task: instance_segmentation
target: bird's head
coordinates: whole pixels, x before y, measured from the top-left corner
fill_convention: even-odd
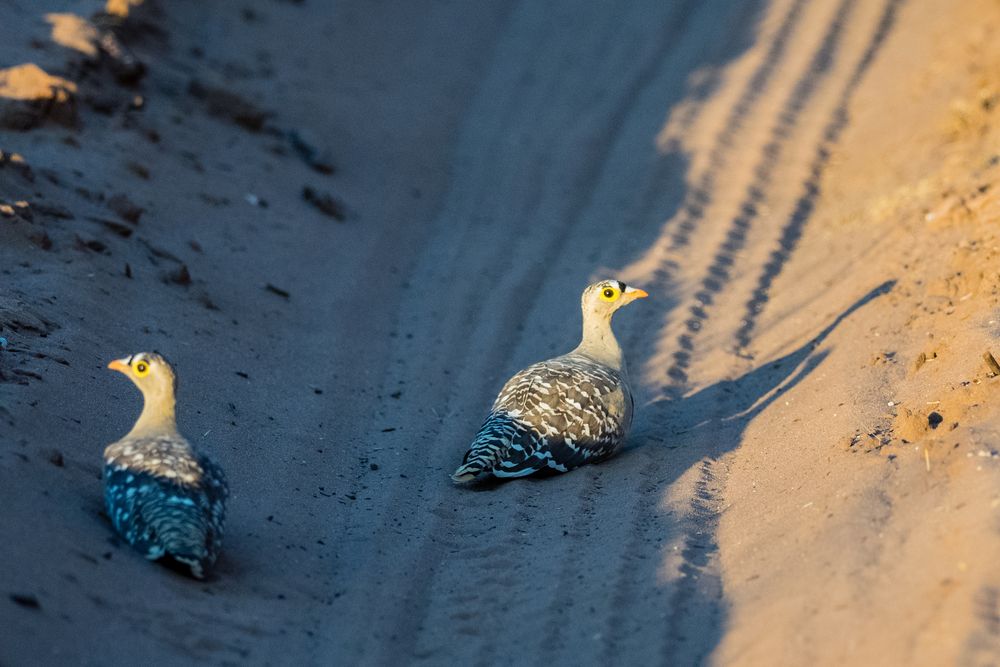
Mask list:
[[[582,307],[585,314],[592,313],[610,319],[611,315],[620,308],[637,299],[648,297],[648,293],[643,290],[629,286],[619,280],[607,279],[592,284],[585,289],[582,296]]]
[[[173,399],[176,389],[176,376],[170,365],[163,356],[154,352],[141,352],[125,358],[113,360],[108,364],[108,368],[123,373],[138,387],[147,400],[162,399],[166,398]]]

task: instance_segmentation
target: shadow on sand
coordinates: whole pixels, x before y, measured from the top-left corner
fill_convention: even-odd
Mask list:
[[[644,507],[635,524],[642,533],[669,537],[667,550],[659,558],[642,561],[643,570],[629,578],[636,583],[663,581],[662,571],[676,571],[663,586],[667,597],[658,606],[666,611],[662,659],[665,664],[696,664],[707,658],[718,644],[726,624],[727,609],[717,565],[718,545],[716,536],[721,510],[721,481],[714,472],[717,460],[740,446],[746,426],[777,399],[808,376],[827,357],[829,350],[816,350],[843,320],[877,297],[887,294],[896,282],[888,281],[871,290],[842,312],[816,336],[792,352],[733,380],[723,380],[687,396],[657,399],[640,409],[632,444],[623,454],[630,467],[643,466],[639,473],[659,491],[658,498],[691,467],[699,467],[695,491],[687,507],[676,513],[653,507]]]

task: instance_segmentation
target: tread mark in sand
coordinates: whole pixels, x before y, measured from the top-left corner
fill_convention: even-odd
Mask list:
[[[974,629],[967,638],[962,653],[960,664],[967,665],[985,665],[996,664],[1000,657],[1000,589],[995,586],[983,586],[977,591],[974,602],[977,622]]]
[[[771,138],[761,151],[761,156],[736,217],[731,220],[725,239],[720,245],[694,297],[698,303],[689,307],[691,317],[685,321],[685,330],[677,338],[677,350],[673,353],[674,361],[666,374],[676,387],[687,383],[687,372],[693,353],[695,340],[710,316],[709,309],[716,295],[722,292],[731,281],[730,267],[735,263],[737,254],[744,248],[748,234],[758,214],[758,206],[764,202],[775,169],[804,109],[831,71],[848,19],[856,4],[856,0],[842,0],[818,50],[814,54],[807,70],[799,79],[785,102],[771,131]]]
[[[685,197],[680,208],[682,215],[676,223],[677,228],[671,239],[669,251],[676,251],[689,245],[691,235],[704,214],[705,209],[711,201],[716,185],[716,176],[727,164],[727,151],[733,147],[735,137],[742,128],[746,117],[750,115],[753,106],[765,91],[786,51],[789,38],[798,24],[806,4],[804,0],[796,0],[785,16],[768,49],[764,59],[748,80],[739,97],[727,116],[722,129],[716,136],[708,157],[708,166]]]
[[[727,152],[733,148],[736,137],[755,104],[764,93],[787,50],[789,39],[800,22],[805,4],[804,0],[797,0],[786,13],[762,61],[745,84],[737,101],[728,114],[722,130],[716,135],[709,157],[709,165],[681,204],[682,214],[677,223],[677,228],[671,239],[669,250],[675,251],[688,245],[692,234],[712,199],[716,185],[716,174],[724,168],[727,162]],[[632,511],[633,538],[626,543],[626,553],[638,551],[642,546],[642,526],[650,525],[654,511],[645,500],[659,492],[662,465],[652,462],[643,471],[642,493],[638,495]],[[628,576],[628,558],[620,558],[620,566],[616,575],[616,591],[614,609],[624,609],[626,601],[631,598],[632,583]],[[624,614],[619,611],[609,619],[609,636],[621,636],[626,620]],[[656,276],[666,283],[674,267],[668,266],[663,270],[658,271]],[[608,642],[606,648],[613,651],[613,643]],[[675,641],[671,640],[665,650]]]
[[[698,584],[694,574],[707,572],[717,557],[718,546],[714,539],[718,522],[716,507],[722,495],[723,479],[715,484],[711,466],[712,458],[703,462],[695,496],[691,502],[691,513],[683,520],[685,548],[683,554],[687,577],[677,583],[670,607],[675,610],[682,610],[699,592],[718,597],[722,589],[712,590],[711,578],[701,576],[702,582]],[[822,151],[838,138],[847,122],[846,109],[850,99],[893,26],[895,16],[903,0],[888,0],[872,37],[845,89],[825,133],[814,167],[821,158],[824,165],[827,158]],[[814,63],[828,68],[833,55],[830,42],[836,39],[842,28],[849,2],[844,2],[830,31],[834,38],[823,41],[825,46],[817,53]],[[682,619],[675,614],[670,619],[669,631],[663,648],[665,657],[676,657],[680,643],[685,640],[679,624]],[[728,278],[726,257],[711,267],[722,271],[710,272],[705,280],[706,284],[720,273]],[[704,623],[719,622],[718,618],[711,618],[712,613],[719,614],[717,608],[710,604],[708,608],[700,610]],[[793,102],[785,108],[798,114],[805,101]],[[785,124],[785,131],[775,127],[775,139],[787,138],[787,130],[792,126]],[[642,511],[635,513],[634,526],[643,525]],[[693,350],[693,337],[681,341],[682,346]],[[723,245],[723,251],[728,250],[734,240],[731,235]],[[649,480],[660,476],[658,470],[649,469]],[[794,121],[794,117],[782,114],[782,122]],[[752,204],[754,192],[748,189],[748,203]],[[624,572],[619,572],[619,584],[625,584]],[[796,92],[812,94],[810,89],[801,90],[797,85]],[[742,215],[754,213],[745,207]],[[696,651],[713,647],[691,647]],[[613,625],[622,625],[620,618]],[[765,161],[769,154],[765,148]]]
[[[795,249],[812,214],[820,192],[821,181],[834,147],[839,141],[841,134],[848,125],[848,104],[890,31],[902,0],[892,0],[886,5],[871,41],[843,90],[826,126],[802,188],[802,192],[781,232],[776,246],[762,270],[750,300],[746,303],[744,316],[741,326],[736,335],[737,348],[743,357],[752,358],[746,351],[756,328],[758,318],[769,298],[769,291],[774,281],[780,274]]]

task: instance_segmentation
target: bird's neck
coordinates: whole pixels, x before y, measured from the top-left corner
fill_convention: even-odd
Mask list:
[[[624,373],[624,361],[621,349],[611,327],[610,314],[606,316],[596,313],[589,313],[585,312],[583,320],[583,333],[581,342],[574,352],[585,355],[604,365]]]
[[[143,410],[135,424],[129,433],[129,436],[136,436],[170,434],[176,433],[175,398],[171,395],[145,395]]]

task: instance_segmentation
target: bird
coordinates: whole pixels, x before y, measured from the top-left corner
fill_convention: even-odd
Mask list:
[[[632,421],[634,403],[623,354],[611,328],[612,315],[620,308],[649,294],[612,278],[589,285],[582,293],[583,332],[580,344],[569,353],[531,365],[517,373],[503,386],[489,414],[452,477],[455,483],[466,483],[488,473],[500,479],[522,477],[544,470],[564,472],[584,464],[599,462],[615,454],[625,441]]]
[[[158,560],[202,580],[216,561],[222,542],[228,487],[225,475],[220,467],[205,455],[199,454],[177,430],[175,412],[176,374],[161,354],[145,352],[110,361],[108,368],[125,374],[143,394],[144,406],[132,429],[122,439],[105,448],[103,473],[107,513],[116,531],[132,546],[150,560]]]

